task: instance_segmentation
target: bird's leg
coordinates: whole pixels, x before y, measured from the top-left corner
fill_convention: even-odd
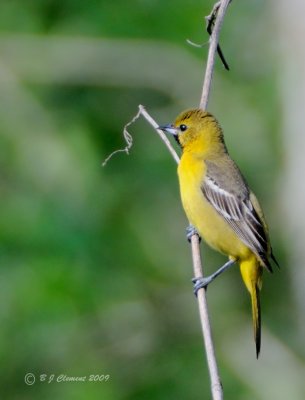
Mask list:
[[[188,241],[191,242],[191,238],[193,235],[197,235],[199,239],[200,242],[201,240],[201,238],[198,232],[194,226],[190,224],[186,229],[187,234],[186,235]]]
[[[214,273],[207,277],[195,278],[191,279],[194,285],[194,293],[197,297],[198,290],[202,288],[207,288],[207,287],[215,278],[221,274],[235,263],[235,260],[230,260],[227,262]]]

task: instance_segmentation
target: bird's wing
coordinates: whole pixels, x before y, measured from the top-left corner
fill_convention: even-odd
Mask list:
[[[226,177],[227,172],[222,170],[222,175],[216,174],[212,177],[208,172],[201,187],[203,193],[206,198],[219,214],[223,217],[238,236],[253,252],[259,256],[268,269],[272,269],[268,260],[268,251],[269,249],[268,238],[264,223],[253,205],[251,199],[251,195],[249,190],[237,168],[234,172],[235,176],[233,180],[237,185],[233,186],[233,191],[229,186],[230,177]]]

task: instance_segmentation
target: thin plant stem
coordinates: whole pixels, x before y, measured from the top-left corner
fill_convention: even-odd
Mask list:
[[[201,325],[211,384],[212,400],[223,400],[223,390],[219,374],[212,337],[206,297],[206,290],[203,288],[198,291],[197,295]],[[206,110],[208,102],[211,86],[220,31],[228,6],[231,0],[222,0],[215,3],[211,15],[217,7],[217,13],[212,33],[210,37],[208,55],[203,84],[201,98],[199,106],[201,109]],[[167,147],[177,164],[181,161],[175,150],[166,136],[158,127],[159,125],[146,110],[144,106],[139,105],[139,110],[137,114],[129,123],[125,125],[124,132],[124,136],[127,144],[126,148],[118,151],[125,151],[127,155],[132,144],[132,140],[126,128],[134,122],[142,115],[147,121],[156,131]],[[191,243],[193,267],[195,278],[199,278],[203,277],[203,271],[199,243],[199,237],[195,233],[191,238]],[[112,155],[112,153],[103,164],[104,166]]]

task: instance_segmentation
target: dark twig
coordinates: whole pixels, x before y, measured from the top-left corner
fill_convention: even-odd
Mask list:
[[[221,2],[222,1],[218,1],[214,6],[211,13],[207,16],[205,18],[207,24],[206,27],[208,33],[211,37],[215,24],[215,22],[218,12]],[[226,70],[230,70],[229,66],[224,56],[219,44],[217,46],[217,51],[220,58]]]

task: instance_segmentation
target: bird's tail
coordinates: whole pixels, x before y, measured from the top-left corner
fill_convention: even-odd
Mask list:
[[[260,297],[260,291],[262,284],[262,267],[254,255],[253,258],[241,262],[240,265],[241,274],[244,282],[249,292],[251,297],[252,309],[252,313],[254,333],[254,337],[256,346],[256,354],[258,358],[260,352],[261,344],[261,320]]]

